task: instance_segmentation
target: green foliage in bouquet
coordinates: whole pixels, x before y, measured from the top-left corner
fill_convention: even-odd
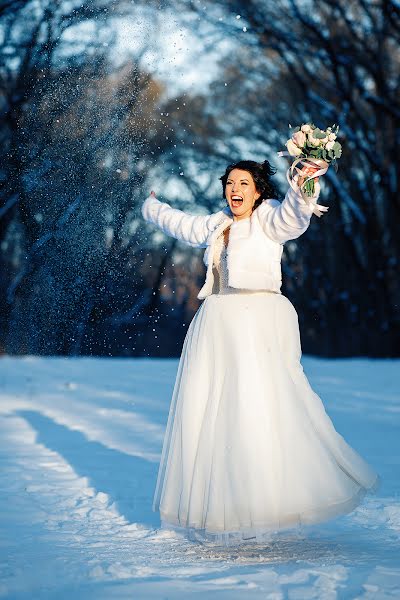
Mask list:
[[[326,130],[322,130],[310,121],[300,126],[293,128],[289,125],[292,130],[291,138],[285,144],[291,156],[302,157],[306,158],[311,157],[324,160],[330,163],[341,157],[342,151],[342,146],[337,140],[337,136],[339,129],[338,125],[329,126]]]

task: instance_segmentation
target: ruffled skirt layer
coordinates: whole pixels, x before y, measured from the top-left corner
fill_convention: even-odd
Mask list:
[[[283,295],[266,292],[209,295],[197,311],[187,331],[179,364],[169,414],[152,510],[159,510],[162,527],[174,529],[189,538],[226,544],[268,540],[280,530],[321,522],[352,511],[368,491],[377,491],[381,478],[335,429],[318,395],[312,390],[300,364],[301,352],[297,314],[291,302]]]

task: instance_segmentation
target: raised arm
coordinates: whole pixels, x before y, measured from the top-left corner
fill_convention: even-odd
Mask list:
[[[209,234],[215,227],[222,218],[222,211],[208,215],[190,215],[178,209],[173,208],[167,203],[158,201],[153,192],[144,202],[141,209],[142,215],[146,221],[154,224],[166,234],[186,243],[191,246],[196,247],[206,247],[206,241]]]
[[[290,186],[282,203],[274,199],[264,201],[257,209],[258,216],[263,229],[266,235],[278,243],[284,243],[289,240],[297,238],[303,234],[309,226],[311,217],[313,213],[313,209],[320,192],[320,184],[316,181],[315,188],[315,195],[309,199],[312,201],[308,205],[299,194]],[[296,175],[295,180],[296,191],[298,189]]]

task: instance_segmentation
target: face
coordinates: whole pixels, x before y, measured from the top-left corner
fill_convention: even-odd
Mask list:
[[[256,189],[254,181],[251,174],[247,171],[239,169],[233,169],[228,176],[225,188],[225,196],[232,212],[234,220],[237,220],[250,217],[255,202],[261,195]]]

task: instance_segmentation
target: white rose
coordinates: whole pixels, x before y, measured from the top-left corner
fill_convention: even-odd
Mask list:
[[[291,156],[297,156],[301,154],[302,152],[300,148],[299,148],[291,139],[286,142],[286,146],[288,151]]]
[[[337,138],[336,134],[332,133],[330,133],[329,136],[329,141],[331,141],[336,140],[336,136]]]
[[[321,145],[322,141],[321,139],[315,138],[314,137],[312,134],[308,134],[308,142],[314,147],[318,147]]]
[[[311,126],[307,124],[305,124],[301,126],[301,131],[305,133],[310,133],[312,130]]]
[[[330,140],[330,142],[329,140],[325,147],[326,150],[329,151],[332,149],[333,149],[335,142],[334,140]]]

